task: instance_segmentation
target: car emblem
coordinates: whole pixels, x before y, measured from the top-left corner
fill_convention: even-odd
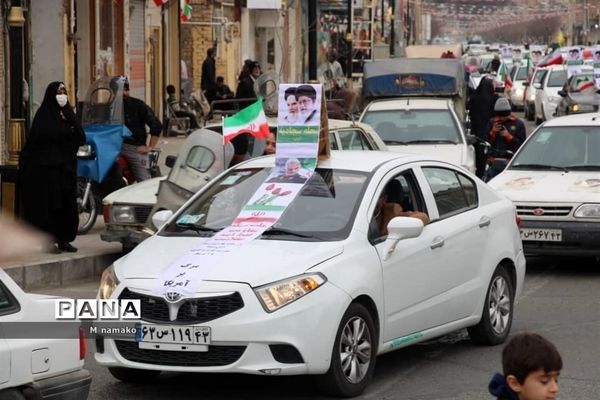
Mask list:
[[[169,292],[164,295],[165,299],[169,302],[174,302],[172,303],[179,301],[182,296],[181,294],[174,292]]]
[[[546,212],[541,208],[537,208],[532,211],[533,215],[539,216],[544,214]]]

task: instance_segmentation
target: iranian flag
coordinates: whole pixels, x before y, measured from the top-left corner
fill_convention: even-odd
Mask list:
[[[153,0],[156,6],[163,6],[161,5],[166,4],[168,0]]]
[[[508,89],[512,88],[513,84],[507,65],[504,63],[502,63],[499,72],[498,77],[499,81],[504,83],[504,87]]]
[[[563,64],[563,58],[560,49],[556,49],[556,50],[548,55],[538,63],[538,67],[545,67],[551,65],[558,65]]]
[[[183,22],[187,22],[191,20],[192,16],[192,8],[189,4],[188,1],[190,0],[180,0],[180,20]]]
[[[239,134],[248,133],[259,139],[265,139],[269,134],[269,126],[262,105],[262,98],[259,98],[256,102],[237,113],[229,117],[225,117],[223,121],[223,137],[224,143],[227,143]]]

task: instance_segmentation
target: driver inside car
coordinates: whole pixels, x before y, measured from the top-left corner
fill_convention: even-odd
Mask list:
[[[402,216],[416,218],[420,219],[424,225],[428,224],[430,221],[428,215],[425,213],[420,211],[404,210],[401,204],[402,192],[402,185],[397,179],[393,179],[386,185],[379,198],[373,216],[373,222],[377,227],[379,236],[384,236],[388,234],[387,226],[391,219],[395,217]]]

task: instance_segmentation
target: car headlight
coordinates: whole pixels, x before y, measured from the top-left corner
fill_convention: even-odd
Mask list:
[[[112,205],[112,222],[123,223],[134,223],[135,221],[134,207],[130,205]]]
[[[585,105],[579,104],[575,104],[571,106],[572,112],[594,112],[594,106],[592,105]]]
[[[100,299],[109,299],[117,287],[119,282],[114,271],[114,267],[115,266],[111,265],[103,271],[101,278],[98,295]]]
[[[536,96],[534,92],[533,95],[532,93],[529,97],[529,100],[533,102],[534,101],[535,101]]]
[[[516,96],[519,97],[523,96],[524,90],[521,88],[517,88],[516,91]]]
[[[575,210],[574,217],[579,218],[600,218],[600,204],[584,204],[579,207]]]
[[[316,273],[297,276],[284,280],[268,284],[254,289],[257,296],[267,312],[272,312],[293,302],[322,286],[327,281],[324,275]]]
[[[580,107],[579,104],[573,104],[571,107],[572,112],[578,112],[580,111]]]

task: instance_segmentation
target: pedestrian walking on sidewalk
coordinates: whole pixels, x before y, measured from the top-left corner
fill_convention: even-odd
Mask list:
[[[78,250],[69,243],[75,239],[78,227],[77,184],[77,153],[78,147],[85,144],[85,134],[68,101],[65,84],[57,81],[48,84],[42,104],[36,113],[26,142],[19,159],[19,180],[23,209],[23,219],[30,224],[51,235],[57,244],[50,251],[58,254],[62,251],[73,252]]]

